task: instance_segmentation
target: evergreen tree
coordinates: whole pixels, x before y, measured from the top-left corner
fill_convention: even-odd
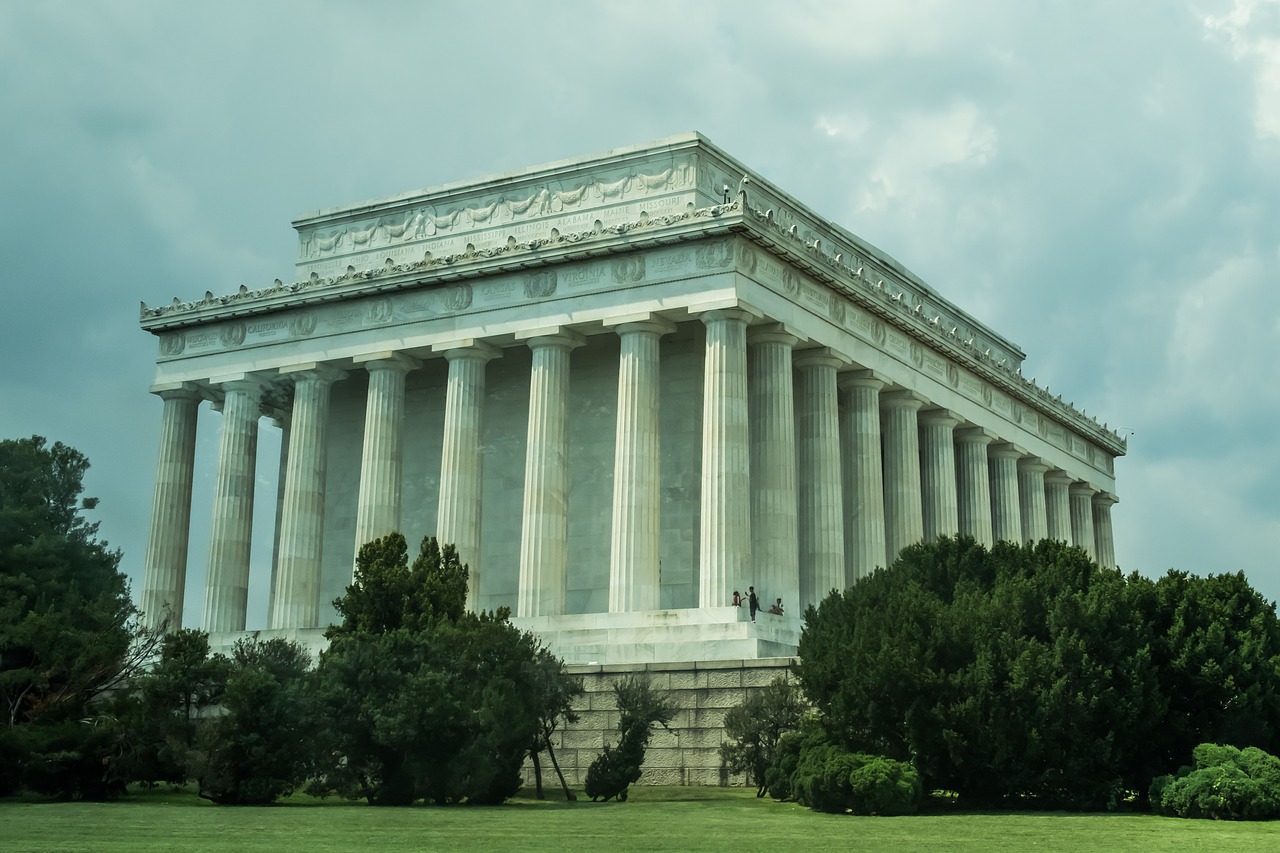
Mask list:
[[[795,685],[781,675],[765,688],[752,692],[742,704],[729,710],[724,721],[725,734],[730,740],[721,745],[722,758],[730,773],[749,772],[757,790],[757,797],[763,797],[767,791],[767,771],[774,761],[778,742],[784,733],[798,729],[807,707]]]
[[[652,726],[656,723],[665,727],[675,717],[676,709],[667,696],[654,689],[647,677],[632,675],[613,684],[619,713],[619,741],[615,748],[611,748],[606,744],[602,753],[589,765],[584,791],[593,801],[617,798],[619,802],[627,801],[629,785],[639,780],[646,750],[652,733]]]
[[[124,576],[119,570],[120,553],[97,538],[98,524],[87,521],[83,513],[96,507],[96,498],[81,498],[88,459],[68,446],[37,437],[0,441],[0,709],[5,713],[0,735],[0,795],[22,786],[63,797],[103,798],[123,788],[113,764],[121,748],[121,728],[98,700],[133,674],[151,654],[158,637],[140,630]]]
[[[367,799],[373,805],[406,805],[416,801],[499,803],[519,790],[521,763],[544,731],[545,721],[556,715],[566,686],[547,687],[557,680],[568,681],[561,662],[550,655],[533,636],[510,625],[508,610],[481,614],[465,612],[466,572],[453,547],[427,537],[411,567],[403,535],[393,534],[362,546],[358,554],[355,581],[335,604],[343,621],[329,630],[330,647],[320,656],[318,694],[325,753],[321,777],[311,790]]]

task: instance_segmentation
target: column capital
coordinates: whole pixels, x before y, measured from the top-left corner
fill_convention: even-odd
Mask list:
[[[1044,473],[1050,470],[1051,466],[1042,459],[1035,456],[1024,456],[1018,461],[1019,470],[1031,473]]]
[[[247,394],[253,399],[255,403],[261,402],[262,395],[269,383],[269,378],[260,375],[243,373],[214,378],[209,380],[210,386],[220,391],[224,397],[223,401],[214,401],[213,406],[214,410],[220,410],[227,394],[235,392]]]
[[[198,401],[204,399],[204,394],[197,384],[189,382],[178,382],[174,383],[159,383],[151,386],[149,390],[163,400],[176,399],[192,399]]]
[[[627,314],[617,315],[606,318],[601,321],[604,328],[611,328],[620,334],[624,331],[657,331],[661,334],[670,334],[676,330],[676,324],[672,321],[661,315],[654,312],[640,311]]]
[[[1051,469],[1046,473],[1045,478],[1046,484],[1060,486],[1069,486],[1075,482],[1075,478],[1070,474],[1060,469]]]
[[[828,367],[838,370],[849,365],[850,361],[826,346],[821,348],[811,349],[795,352],[793,358],[793,365],[800,369],[812,367]]]
[[[793,333],[784,323],[773,323],[751,327],[748,331],[747,336],[748,344],[753,345],[773,343],[794,347],[799,343],[800,337]]]
[[[1109,507],[1119,503],[1118,497],[1108,492],[1103,491],[1093,494],[1092,501],[1095,506]]]
[[[613,329],[619,336],[630,334],[654,334],[661,336],[674,333],[676,329],[675,324],[664,318],[655,315],[647,320],[635,320],[611,325]]]
[[[347,371],[326,363],[308,362],[279,368],[279,374],[283,376],[289,376],[297,380],[312,379],[330,383],[344,379],[348,375]]]
[[[447,361],[452,361],[460,359],[481,359],[486,362],[502,355],[501,349],[484,341],[471,338],[467,338],[433,344],[432,353],[443,353]]]
[[[571,350],[585,344],[585,339],[582,335],[567,329],[557,331],[537,330],[542,333],[523,337],[517,333],[517,339],[521,339],[532,349],[550,348],[554,349]]]
[[[1007,442],[992,443],[989,448],[989,454],[994,457],[1003,458],[1010,458],[1016,461],[1026,455],[1024,450],[1013,443]]]
[[[919,410],[928,400],[914,391],[900,389],[882,393],[880,398],[882,408],[895,408]]]
[[[398,371],[405,374],[421,366],[421,361],[397,351],[382,351],[358,355],[353,358],[354,365],[361,365],[370,371],[377,369]]]
[[[889,384],[888,378],[881,374],[869,369],[858,369],[839,373],[837,379],[839,388],[864,387],[879,391]]]
[[[960,418],[948,410],[943,408],[931,408],[933,409],[922,410],[919,414],[919,423],[924,424],[953,427],[962,422]]]
[[[996,440],[998,437],[995,433],[985,428],[977,426],[966,426],[956,429],[954,434],[957,442],[968,444],[980,444],[985,446]]]
[[[1083,481],[1076,481],[1071,484],[1068,490],[1070,495],[1075,496],[1082,496],[1091,498],[1100,491],[1096,488],[1088,483]]]
[[[748,323],[752,320],[762,315],[746,306],[740,304],[736,307],[720,307],[712,308],[697,313],[698,319],[705,324],[722,321]],[[693,308],[690,313],[695,313]]]

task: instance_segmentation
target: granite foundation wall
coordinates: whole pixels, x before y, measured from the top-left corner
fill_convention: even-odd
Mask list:
[[[720,746],[726,739],[723,724],[728,710],[741,704],[751,692],[761,689],[778,677],[793,678],[789,669],[795,658],[773,658],[754,660],[734,660],[687,663],[665,663],[569,666],[569,672],[583,679],[584,693],[575,705],[579,720],[557,731],[552,740],[556,756],[568,784],[580,792],[592,760],[601,753],[605,744],[616,745],[619,716],[613,683],[631,674],[647,674],[655,688],[668,692],[678,711],[667,730],[655,726],[638,784],[715,786],[746,785],[746,776],[729,774],[721,762]],[[559,789],[559,781],[545,751],[541,754],[543,784],[549,794]],[[532,785],[534,774],[532,762],[525,763],[525,782]]]

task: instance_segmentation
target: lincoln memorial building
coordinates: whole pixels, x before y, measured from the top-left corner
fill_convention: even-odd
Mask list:
[[[157,337],[154,392],[163,402],[161,438],[141,605],[152,624],[181,622],[189,560],[206,561],[202,624],[221,645],[244,633],[250,577],[271,577],[266,636],[287,636],[319,648],[361,544],[391,532],[455,543],[470,572],[469,605],[484,610],[505,606],[569,663],[605,666],[765,661],[795,656],[804,608],[891,561],[904,546],[946,534],[967,534],[982,542],[1059,539],[1113,565],[1114,459],[1125,452],[1124,438],[1024,376],[1022,348],[969,315],[888,255],[813,212],[696,133],[648,144],[308,214],[294,222],[299,248],[293,280],[141,309],[141,328]],[[202,404],[221,412],[209,552],[189,556],[197,413]],[[254,493],[258,434],[280,429],[280,489]],[[751,585],[766,609],[780,597],[786,614],[750,616],[731,601]],[[253,506],[275,503],[276,529],[254,529]],[[275,542],[270,562],[251,561],[254,540]]]

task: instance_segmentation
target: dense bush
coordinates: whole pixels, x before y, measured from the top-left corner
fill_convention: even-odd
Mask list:
[[[191,746],[181,749],[183,767],[188,777],[197,780],[200,796],[220,804],[268,804],[299,788],[311,773],[317,729],[308,653],[296,644],[279,639],[262,642],[241,639],[234,648],[218,715],[200,720]]]
[[[1194,769],[1184,768],[1178,776],[1158,776],[1152,783],[1150,797],[1153,808],[1159,813],[1177,817],[1241,820],[1267,820],[1280,818],[1280,759],[1255,747],[1242,750],[1230,746],[1205,743],[1194,749]]]
[[[882,757],[848,752],[833,744],[817,743],[802,749],[790,782],[796,801],[815,810],[836,813],[850,812],[869,815],[900,815],[917,813],[922,797],[922,790],[918,774],[911,765]]]
[[[363,546],[358,554],[355,582],[335,604],[344,620],[329,630],[330,646],[322,653],[317,672],[317,702],[322,725],[320,773],[308,790],[363,798],[375,805],[407,805],[422,799],[430,803],[498,803],[515,793],[521,785],[520,769],[527,754],[544,742],[548,719],[564,710],[564,697],[574,692],[560,662],[531,635],[510,625],[507,612],[476,614],[465,611],[466,571],[452,546],[440,546],[434,538],[425,539],[411,567],[403,535],[393,534]]]
[[[1145,792],[1152,777],[1173,770],[1205,732],[1237,745],[1268,747],[1280,731],[1280,627],[1274,609],[1238,575],[1198,579],[1175,572],[1157,582],[1096,566],[1082,550],[1047,540],[1031,546],[1000,542],[990,550],[966,538],[944,538],[905,549],[892,567],[879,570],[808,611],[800,646],[799,682],[836,742],[848,750],[913,761],[926,788],[944,788],[975,804],[1091,808],[1113,807],[1132,792]]]

